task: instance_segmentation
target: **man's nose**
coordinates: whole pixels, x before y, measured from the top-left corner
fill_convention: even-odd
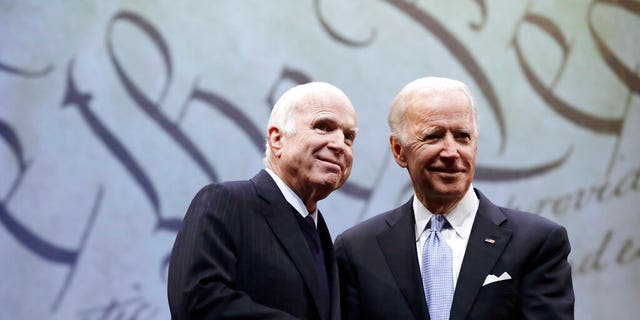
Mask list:
[[[440,154],[442,157],[451,158],[456,158],[459,156],[457,143],[452,135],[448,134],[443,140],[442,150],[441,150]]]
[[[334,130],[330,135],[329,148],[335,152],[338,153],[344,153],[348,147],[348,146],[345,141],[345,136],[343,132],[339,130]]]

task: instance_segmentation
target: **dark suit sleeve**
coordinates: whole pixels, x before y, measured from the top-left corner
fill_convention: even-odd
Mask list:
[[[294,317],[282,311],[258,304],[244,292],[237,289],[236,276],[236,265],[238,258],[238,245],[241,238],[241,216],[244,200],[220,185],[211,185],[202,189],[194,198],[186,214],[174,245],[170,262],[168,280],[168,297],[173,320],[222,319],[295,319]]]
[[[571,275],[571,269],[567,259],[570,250],[570,246],[565,227],[556,225],[549,233],[541,246],[528,265],[528,271],[522,280],[521,289],[521,301],[522,319],[573,319],[574,309],[574,296]]]
[[[338,236],[335,241],[335,248],[339,274],[340,284],[341,310],[342,320],[360,319],[359,293],[358,292],[357,278],[352,269],[348,252],[342,236]]]

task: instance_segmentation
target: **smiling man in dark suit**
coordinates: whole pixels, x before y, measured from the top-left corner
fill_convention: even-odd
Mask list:
[[[472,186],[476,160],[478,131],[476,110],[470,90],[461,82],[450,79],[431,77],[416,80],[405,86],[394,99],[389,116],[391,150],[397,164],[407,169],[413,185],[414,196],[402,206],[372,218],[346,231],[336,239],[336,251],[340,273],[343,319],[569,319],[573,319],[574,299],[570,267],[567,261],[570,247],[565,228],[539,216],[496,206]]]
[[[268,125],[265,161],[267,167],[250,180],[207,185],[195,196],[186,214],[174,245],[169,266],[168,287],[169,304],[173,320],[218,319],[336,319],[340,318],[338,276],[332,240],[322,215],[317,208],[317,202],[344,184],[350,174],[352,163],[352,147],[356,133],[356,114],[350,101],[344,93],[330,84],[314,82],[295,87],[284,93],[274,106]]]

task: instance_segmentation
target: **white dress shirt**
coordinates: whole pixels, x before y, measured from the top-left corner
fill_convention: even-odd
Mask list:
[[[454,285],[455,289],[471,230],[476,214],[479,205],[479,201],[471,184],[469,189],[461,200],[449,213],[444,215],[452,228],[442,229],[441,234],[445,241],[452,251],[452,266]],[[413,209],[416,223],[415,228],[416,247],[419,264],[421,270],[422,264],[422,250],[430,230],[427,225],[433,215],[414,195],[413,202]]]
[[[292,205],[296,210],[304,218],[309,215],[312,217],[317,229],[317,208],[311,213],[309,213],[305,205],[301,199],[275,172],[266,167],[266,172],[270,175],[275,182],[288,203]]]

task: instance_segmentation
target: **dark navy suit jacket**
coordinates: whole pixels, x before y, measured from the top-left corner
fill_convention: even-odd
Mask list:
[[[570,247],[565,228],[539,216],[496,206],[481,193],[475,189],[480,201],[455,289],[450,319],[573,319],[574,301],[570,266],[567,261]],[[429,319],[427,307],[424,296],[416,251],[414,214],[411,200],[400,207],[372,218],[346,231],[336,238],[336,252],[340,274],[343,319]],[[513,279],[482,285],[488,274],[499,276],[506,271]]]
[[[173,320],[216,319],[314,319],[329,320],[323,315],[329,314],[329,319],[339,319],[339,288],[336,262],[331,238],[322,215],[318,216],[318,229],[325,254],[330,292],[330,301],[325,303],[317,296],[321,285],[312,254],[298,223],[295,210],[289,205],[273,180],[266,171],[262,170],[250,180],[208,185],[195,196],[186,214],[174,245],[169,266],[168,287],[169,306]]]

